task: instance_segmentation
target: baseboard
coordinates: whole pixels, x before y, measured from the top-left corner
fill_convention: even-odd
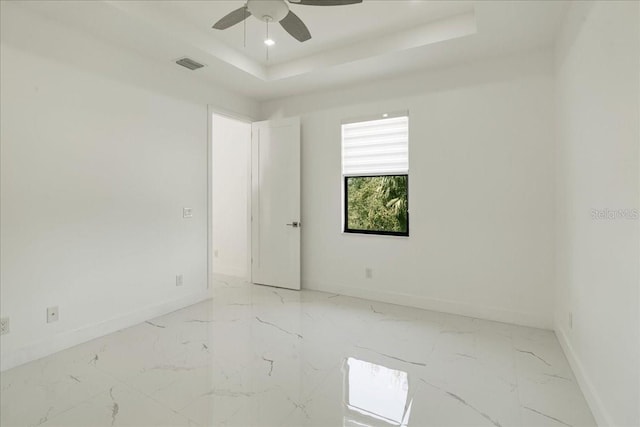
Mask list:
[[[94,324],[58,334],[37,342],[27,345],[12,352],[0,355],[0,371],[4,371],[12,368],[86,342],[91,340],[140,323],[145,321],[197,303],[211,298],[211,290],[205,290],[182,298],[153,305]]]
[[[478,305],[462,302],[422,297],[414,295],[392,292],[386,292],[341,285],[321,283],[310,281],[303,281],[302,286],[305,289],[327,292],[388,303],[401,305],[476,318],[513,324],[551,330],[553,329],[553,322],[542,315],[535,313],[530,313],[507,310],[499,308]]]
[[[601,427],[615,426],[613,419],[605,408],[596,389],[588,376],[578,356],[575,352],[563,329],[556,324],[555,331],[556,335],[567,358],[584,396],[598,425]]]

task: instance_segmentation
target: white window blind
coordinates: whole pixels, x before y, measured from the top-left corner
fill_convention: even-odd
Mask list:
[[[407,174],[409,169],[408,154],[408,116],[396,117],[345,124],[342,125],[342,155],[343,175],[401,174]]]

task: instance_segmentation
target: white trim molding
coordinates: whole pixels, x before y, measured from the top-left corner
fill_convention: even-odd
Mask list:
[[[552,330],[553,326],[552,320],[536,313],[514,311],[496,307],[485,306],[456,301],[438,299],[394,292],[386,292],[335,284],[329,284],[303,280],[302,287],[304,289],[334,293],[342,295],[417,308],[475,318],[543,329]]]
[[[135,325],[209,299],[212,297],[211,290],[205,290],[177,299],[153,305],[101,322],[58,334],[22,347],[10,353],[0,355],[0,371],[4,371],[12,368],[44,357],[106,335]]]
[[[565,332],[560,326],[556,325],[555,329],[555,333],[568,360],[571,368],[576,378],[580,388],[589,406],[598,426],[605,427],[614,426],[613,418],[605,408],[599,395],[597,390],[588,376],[583,366]]]

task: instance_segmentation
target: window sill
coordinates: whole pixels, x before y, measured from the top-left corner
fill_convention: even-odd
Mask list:
[[[349,232],[341,231],[342,236],[368,237],[366,238],[382,238],[403,239],[409,239],[410,235],[399,235],[385,234],[365,233]]]

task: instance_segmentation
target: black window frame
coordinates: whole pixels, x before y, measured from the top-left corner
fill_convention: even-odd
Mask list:
[[[389,173],[387,174],[363,175],[343,175],[344,209],[344,223],[343,232],[353,234],[381,235],[386,236],[392,236],[409,237],[410,225],[409,194],[409,173]],[[407,187],[407,223],[406,232],[401,232],[381,230],[369,230],[353,229],[349,228],[349,217],[348,194],[348,178],[368,178],[383,177],[385,176],[402,176],[406,177]]]

